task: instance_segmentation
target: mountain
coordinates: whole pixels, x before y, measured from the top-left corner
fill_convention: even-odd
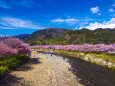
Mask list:
[[[56,39],[63,34],[69,31],[72,31],[72,29],[56,28],[49,28],[45,29],[39,30],[33,33],[28,37],[23,41],[25,41],[31,44],[50,44],[50,42],[53,43],[55,39]]]
[[[62,43],[63,44],[80,44],[87,43],[94,44],[98,44],[102,43],[109,44],[115,43],[115,29],[105,29],[99,28],[95,30],[93,30],[85,29],[73,31],[70,31],[64,34],[57,39],[57,43],[55,44],[60,44],[59,41],[59,39]]]
[[[11,37],[9,35],[0,35],[0,38],[4,38]]]
[[[27,38],[30,34],[21,34],[17,35],[13,36],[13,37],[21,39],[23,39]]]
[[[101,43],[110,44],[115,43],[115,28],[113,29],[108,28],[104,29],[103,28],[99,28],[95,30],[84,29],[78,30],[65,29],[61,28],[49,28],[45,29],[39,30],[24,38],[25,39],[23,40],[31,45],[41,44],[43,45],[56,44],[60,45],[75,44],[85,44],[83,43],[97,44]]]

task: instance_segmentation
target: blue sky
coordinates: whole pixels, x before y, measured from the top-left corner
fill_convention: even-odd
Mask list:
[[[87,28],[91,30],[93,30],[97,28],[115,28],[115,0],[0,0],[0,35],[15,35],[25,33],[31,33],[37,30],[52,27],[63,28],[72,29],[76,29]]]

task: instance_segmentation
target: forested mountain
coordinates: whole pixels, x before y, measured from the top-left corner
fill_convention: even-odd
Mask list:
[[[67,45],[68,44],[81,44],[85,43],[96,44],[103,43],[108,44],[115,43],[115,29],[102,29],[101,28],[97,29],[92,31],[92,30],[85,29],[74,31],[70,31],[64,34],[60,37],[59,37],[58,41],[59,39],[63,39],[63,42],[65,39]]]
[[[115,43],[115,29],[111,29],[107,28],[105,29],[99,28],[95,30],[84,29],[78,30],[65,29],[61,28],[46,28],[48,29],[39,30],[33,33],[24,39],[24,41],[32,45],[34,45],[38,44],[43,45],[56,44],[60,45],[75,44],[82,44],[87,43],[94,44],[101,43],[110,44]]]
[[[58,40],[56,39],[65,33],[69,31],[73,31],[71,29],[57,28],[49,28],[45,29],[39,30],[33,33],[23,41],[27,42],[32,45],[35,44],[45,44],[43,45],[48,44],[54,43],[55,40]]]

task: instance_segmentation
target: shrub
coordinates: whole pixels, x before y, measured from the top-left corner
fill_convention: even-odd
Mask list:
[[[0,43],[0,57],[2,57],[12,55],[17,54],[18,50],[16,49],[14,49],[6,45],[7,44]]]
[[[5,73],[13,68],[17,66],[26,60],[28,57],[26,54],[30,54],[30,46],[29,45],[24,43],[20,40],[16,38],[7,38],[9,39],[5,39],[1,41],[0,42],[0,59],[2,59],[0,62],[0,75]],[[5,58],[6,57],[8,58]]]
[[[0,56],[6,56],[13,55],[18,53],[25,54],[30,54],[30,46],[28,44],[24,43],[20,40],[17,38],[9,38],[7,39],[3,39],[5,40],[0,41]]]
[[[0,74],[3,74],[8,71],[8,67],[4,66],[0,66]]]
[[[23,54],[17,54],[19,55],[9,56],[10,57],[2,61],[0,61],[0,75],[5,73],[15,67],[19,65],[25,61],[25,60],[29,58],[27,55]]]

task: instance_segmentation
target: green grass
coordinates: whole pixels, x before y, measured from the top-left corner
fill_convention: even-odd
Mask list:
[[[26,55],[22,54],[17,54],[19,55],[11,56],[10,56],[5,59],[1,61],[0,62],[0,75],[4,74],[17,66],[18,66],[22,63],[27,59],[30,58]]]
[[[115,62],[115,55],[108,54],[104,53],[90,53],[90,55],[93,55],[98,58],[102,58],[108,60]]]

